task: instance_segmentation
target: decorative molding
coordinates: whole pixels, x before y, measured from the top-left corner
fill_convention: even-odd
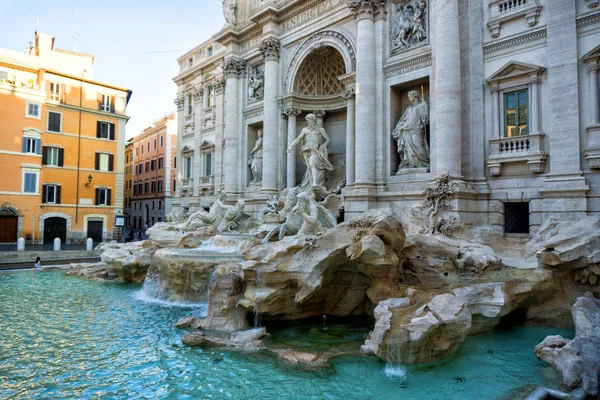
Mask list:
[[[344,59],[346,69],[346,73],[350,73],[356,70],[356,51],[353,42],[348,38],[346,34],[341,31],[332,29],[317,32],[303,42],[298,48],[291,59],[285,75],[283,93],[291,93],[296,74],[304,59],[310,52],[314,48],[330,45],[338,50]]]
[[[177,111],[183,111],[184,106],[185,102],[185,98],[183,93],[180,93],[174,100],[175,106],[176,104]]]
[[[282,110],[282,114],[288,117],[292,116],[296,116],[300,114],[301,114],[301,109],[296,107],[287,107]]]
[[[219,95],[224,93],[225,89],[225,79],[215,79],[215,80],[212,85],[215,95]]]
[[[384,74],[386,78],[402,75],[413,71],[428,67],[432,65],[432,53],[428,53],[411,59],[399,61],[394,63],[390,64],[384,66]]]
[[[308,22],[315,18],[322,16],[329,11],[345,3],[345,0],[329,0],[325,1],[319,0],[305,0],[304,2],[288,11],[281,14],[279,18],[281,30],[282,33],[287,32]]]
[[[279,40],[272,37],[270,37],[265,39],[261,42],[259,46],[259,50],[263,55],[266,61],[279,61],[280,44]]]
[[[201,101],[203,97],[204,93],[204,89],[202,85],[196,85],[192,90],[193,100],[196,102]]]
[[[248,81],[248,98],[249,102],[254,102],[262,100],[264,97],[264,65],[260,65],[258,66],[249,66]]]
[[[224,62],[222,66],[224,73],[226,78],[238,78],[245,72],[246,68],[246,61],[242,59],[234,57],[228,57]]]
[[[385,7],[385,0],[348,0],[346,3],[347,7],[353,12],[357,20],[368,18],[369,19],[375,19],[381,12]]]
[[[492,43],[487,45],[484,45],[483,50],[483,54],[489,54],[509,48],[546,38],[547,34],[546,29],[544,28],[539,30],[514,37],[501,41]]]
[[[577,28],[581,28],[590,25],[600,22],[600,12],[584,16],[579,18],[576,20],[576,24]]]
[[[585,1],[588,2],[587,8],[596,8],[598,6],[599,2],[598,0],[587,0]]]
[[[545,70],[545,68],[541,66],[519,62],[514,61],[510,61],[502,67],[486,80],[486,83],[490,85],[497,85],[499,82],[513,79],[521,77],[527,77],[530,83],[539,82],[540,76]]]

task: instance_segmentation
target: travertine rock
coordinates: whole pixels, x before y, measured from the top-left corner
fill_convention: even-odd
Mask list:
[[[247,330],[231,332],[226,332],[206,331],[199,329],[187,334],[182,337],[182,343],[191,346],[198,346],[207,345],[231,347],[255,350],[260,350],[263,346],[262,339],[266,334],[266,328],[256,328]]]
[[[215,279],[210,285],[209,290],[209,300],[208,315],[201,325],[205,330],[234,331],[244,329],[249,327],[246,312],[240,312],[237,308],[237,304],[242,294],[244,287],[242,278],[238,275],[234,273],[227,273]]]
[[[110,265],[120,278],[126,281],[141,282],[145,279],[147,271],[152,262],[152,256],[157,247],[147,242],[131,242],[129,243],[108,243],[101,246],[99,250],[102,250],[100,257],[103,262]]]
[[[188,317],[183,317],[178,320],[175,326],[175,327],[180,329],[189,328],[193,328],[195,329],[201,326],[202,320],[202,319],[196,317],[190,316],[186,316]]]
[[[582,387],[588,396],[597,396],[600,392],[599,384],[600,380],[600,300],[594,298],[592,294],[588,292],[585,296],[578,298],[573,307],[572,315],[575,324],[576,334],[574,340],[567,340],[558,335],[546,337],[543,342],[536,346],[535,352],[538,357],[553,366],[562,376],[562,383],[569,388]]]

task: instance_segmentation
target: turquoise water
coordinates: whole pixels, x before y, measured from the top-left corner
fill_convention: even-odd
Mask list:
[[[187,348],[180,343],[181,331],[174,328],[175,322],[182,316],[199,313],[199,309],[168,307],[136,300],[142,286],[93,282],[65,276],[62,272],[39,272],[0,273],[0,399],[153,399],[445,399],[516,399],[526,385],[554,385],[543,377],[546,366],[535,358],[532,348],[548,334],[572,335],[571,331],[543,328],[521,328],[505,333],[493,333],[469,337],[457,355],[440,363],[405,367],[405,378],[388,378],[384,373],[385,363],[373,357],[347,357],[335,359],[332,370],[305,372],[286,365],[267,354],[245,354],[234,351]],[[328,332],[319,340],[318,328],[310,328],[312,340],[303,341],[296,333],[305,328],[283,330],[273,340],[300,342],[304,350],[310,350],[313,344],[321,346]],[[332,327],[335,335],[339,335],[339,327]]]

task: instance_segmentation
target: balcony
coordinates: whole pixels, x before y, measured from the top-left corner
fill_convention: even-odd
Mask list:
[[[539,3],[539,0],[493,0],[489,2],[490,12],[490,19],[487,25],[492,37],[495,38],[500,37],[501,25],[512,20],[524,17],[530,27],[537,25],[542,7]]]
[[[531,173],[543,173],[545,162],[547,157],[543,150],[543,139],[545,135],[542,132],[528,135],[510,137],[494,138],[490,139],[490,155],[488,159],[488,167],[492,176],[497,176],[501,175],[502,165],[509,163],[527,163]]]

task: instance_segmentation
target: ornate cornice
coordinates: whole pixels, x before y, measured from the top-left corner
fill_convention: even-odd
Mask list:
[[[432,56],[430,52],[426,54],[422,55],[411,59],[405,60],[384,66],[384,74],[386,78],[392,77],[400,75],[423,68],[425,68],[432,65]]]
[[[596,23],[600,22],[600,12],[597,12],[590,15],[585,16],[581,17],[576,20],[576,26],[579,28]]]
[[[483,54],[489,54],[508,48],[546,38],[547,35],[546,28],[531,32],[501,41],[490,44],[483,47]]]
[[[279,58],[280,44],[279,40],[272,37],[270,37],[263,40],[258,46],[259,50],[263,55],[266,61],[278,61]]]
[[[349,86],[341,94],[344,99],[349,100],[354,99],[356,93],[355,92],[355,87],[353,86]]]
[[[369,19],[375,19],[382,11],[385,7],[385,0],[348,0],[346,3],[347,7],[353,12],[357,20],[368,18]]]
[[[242,59],[234,57],[228,57],[224,62],[222,67],[226,78],[232,77],[233,78],[237,78],[245,72],[246,66],[246,61]]]

